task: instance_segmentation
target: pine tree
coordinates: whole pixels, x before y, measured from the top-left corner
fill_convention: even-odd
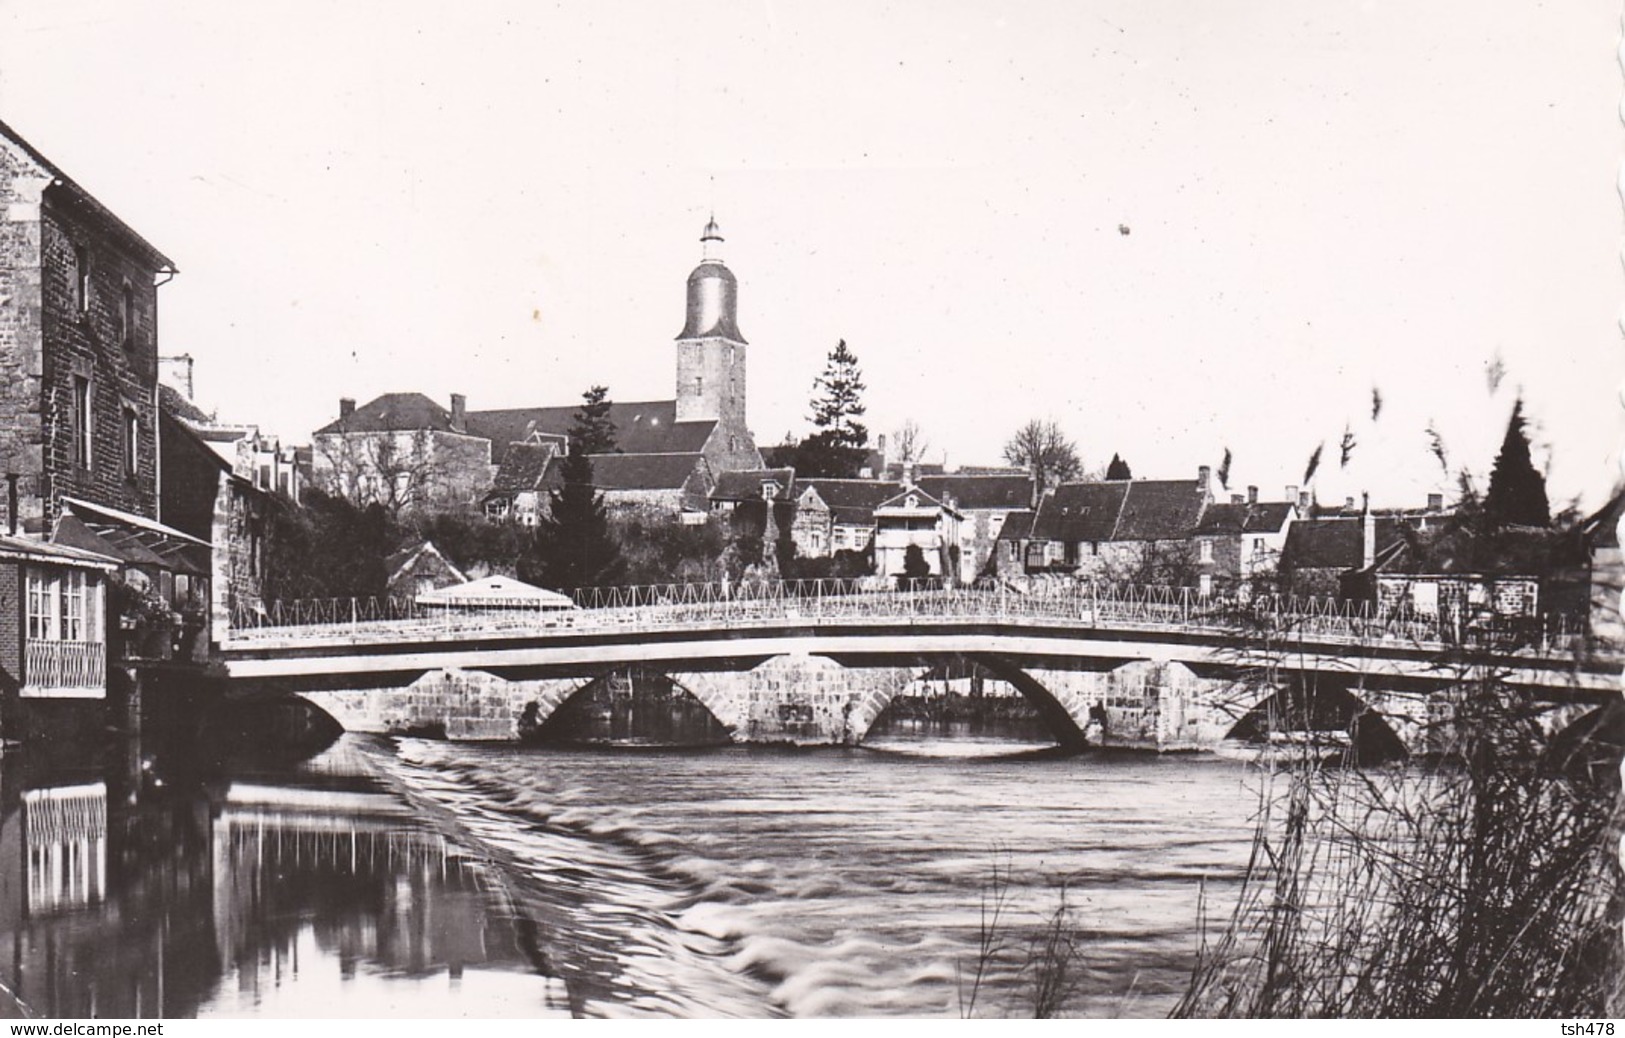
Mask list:
[[[856,477],[861,467],[868,441],[868,428],[858,420],[867,412],[860,396],[865,389],[857,359],[842,339],[828,356],[824,371],[815,381],[811,417],[815,431],[798,446],[796,466],[799,475],[844,478]]]
[[[607,389],[597,385],[582,395],[584,402],[571,429],[569,450],[560,467],[561,485],[549,491],[549,514],[538,523],[530,550],[519,561],[518,576],[526,582],[559,589],[570,589],[611,585],[619,582],[626,568],[611,532],[602,496],[596,491],[590,454],[614,451],[614,426],[608,419]]]
[[[1483,504],[1484,521],[1492,528],[1514,525],[1547,527],[1550,522],[1550,507],[1543,478],[1533,465],[1520,398],[1516,401],[1500,451],[1495,460]]]
[[[1105,474],[1105,480],[1126,480],[1133,479],[1129,465],[1115,452]]]

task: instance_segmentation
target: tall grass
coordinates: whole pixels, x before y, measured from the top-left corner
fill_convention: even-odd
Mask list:
[[[1612,770],[1575,767],[1584,756],[1551,752],[1532,707],[1489,673],[1467,672],[1457,687],[1453,715],[1435,764],[1363,769],[1306,751],[1264,776],[1254,849],[1234,913],[1214,938],[1205,938],[1190,986],[1173,1015],[1183,1017],[1539,1017],[1606,1014],[1619,1008],[1621,887],[1614,815],[1618,793],[1617,756]]]

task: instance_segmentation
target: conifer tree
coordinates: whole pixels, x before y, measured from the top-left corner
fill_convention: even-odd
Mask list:
[[[1128,480],[1133,478],[1129,465],[1115,452],[1105,474],[1105,480]]]
[[[1515,525],[1546,527],[1550,522],[1550,507],[1543,478],[1533,465],[1521,398],[1516,401],[1500,451],[1495,460],[1483,504],[1484,521],[1493,528]]]
[[[857,359],[842,339],[829,355],[823,373],[815,380],[811,419],[816,431],[798,446],[796,465],[799,475],[844,478],[854,477],[858,474],[868,443],[868,427],[858,420],[867,412],[861,396],[865,389]]]
[[[611,585],[620,581],[626,567],[611,532],[602,497],[596,490],[589,453],[612,451],[614,426],[608,420],[607,390],[599,385],[583,394],[584,405],[576,414],[570,437],[570,448],[560,467],[561,484],[549,491],[549,514],[538,523],[530,550],[521,558],[518,569],[520,580],[560,590]]]

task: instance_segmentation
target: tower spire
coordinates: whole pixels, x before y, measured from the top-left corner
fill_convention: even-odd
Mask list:
[[[702,233],[701,241],[702,245],[702,261],[722,263],[721,246],[724,240],[714,217],[713,211]]]

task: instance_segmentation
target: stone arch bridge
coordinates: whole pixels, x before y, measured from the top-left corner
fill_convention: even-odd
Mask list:
[[[971,665],[1007,683],[1031,702],[1058,741],[1170,750],[1212,747],[1263,706],[1306,695],[1332,696],[1376,715],[1405,745],[1417,749],[1448,707],[1451,690],[1484,673],[1568,714],[1617,694],[1621,658],[1581,653],[1579,640],[1545,631],[1511,641],[1501,632],[1448,629],[1433,618],[1358,613],[1311,603],[1278,603],[1242,609],[1171,589],[1074,588],[1021,595],[1008,588],[864,593],[776,588],[746,596],[686,588],[663,589],[585,609],[549,611],[523,607],[461,610],[339,602],[242,619],[222,647],[233,696],[303,696],[353,731],[439,730],[454,739],[517,739],[522,725],[544,723],[564,702],[607,674],[632,670],[662,675],[705,707],[736,742],[852,745],[860,742],[891,700],[943,664]]]

